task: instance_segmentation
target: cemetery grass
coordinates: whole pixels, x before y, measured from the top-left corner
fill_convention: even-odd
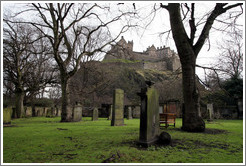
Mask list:
[[[243,163],[243,120],[216,120],[210,123],[206,122],[206,131],[203,133],[190,133],[180,130],[182,119],[177,119],[176,127],[163,128],[161,131],[166,131],[171,135],[172,139],[171,145],[165,146],[154,145],[148,148],[138,147],[135,142],[139,139],[139,119],[128,120],[124,119],[125,126],[110,126],[110,121],[105,118],[101,118],[97,121],[91,121],[91,118],[83,118],[82,122],[64,123],[60,123],[60,117],[53,118],[37,117],[33,118],[19,119],[12,120],[12,127],[3,127],[3,163]]]

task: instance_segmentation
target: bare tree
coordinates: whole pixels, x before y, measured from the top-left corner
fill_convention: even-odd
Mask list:
[[[223,75],[226,77],[233,77],[240,78],[243,70],[243,54],[242,47],[243,49],[243,44],[241,40],[241,37],[236,34],[237,33],[232,33],[231,36],[231,38],[227,40],[224,40],[224,42],[220,44],[220,48],[222,51],[222,52],[219,57],[218,63],[218,67]]]
[[[185,106],[185,112],[183,116],[183,124],[182,129],[186,131],[205,131],[205,124],[203,120],[199,115],[199,94],[196,83],[195,69],[196,65],[196,60],[199,53],[205,42],[209,38],[209,33],[216,19],[221,15],[231,9],[242,5],[244,4],[240,3],[230,5],[226,3],[217,3],[212,11],[208,14],[201,31],[199,35],[197,35],[197,25],[203,25],[198,22],[196,24],[195,15],[195,5],[193,2],[190,7],[186,4],[184,4],[188,12],[184,13],[184,17],[189,17],[190,36],[187,33],[183,21],[184,20],[181,15],[181,5],[177,3],[170,3],[166,5],[161,4],[161,7],[166,9],[169,13],[170,18],[170,22],[172,33],[176,46],[181,62],[182,67],[183,85],[183,95]]]
[[[37,14],[40,19],[35,22],[28,20],[22,23],[30,24],[37,28],[43,35],[48,38],[49,42],[52,47],[52,54],[59,68],[60,74],[60,80],[62,92],[62,107],[61,122],[72,122],[72,113],[70,99],[70,94],[68,86],[70,79],[77,71],[79,67],[81,59],[84,57],[89,57],[99,52],[104,52],[109,44],[113,42],[124,32],[129,28],[128,22],[118,31],[116,35],[111,35],[110,27],[115,23],[123,19],[127,20],[134,12],[124,12],[118,9],[117,13],[111,13],[112,8],[110,6],[94,4],[87,4],[83,3],[79,4],[69,3],[59,3],[55,4],[51,3],[42,4],[38,3],[32,3],[27,10],[19,13],[30,12]]]
[[[53,80],[53,72],[50,67],[48,62],[50,58],[46,53],[48,48],[45,44],[45,42],[41,39],[39,34],[36,34],[33,28],[29,26],[17,23],[12,23],[6,20],[4,21],[3,38],[3,66],[4,82],[6,82],[5,87],[7,89],[12,90],[15,95],[15,100],[16,114],[19,119],[24,113],[24,109],[23,104],[24,96],[29,94],[33,95],[39,92],[40,89],[44,87]],[[14,88],[11,86],[14,85]]]

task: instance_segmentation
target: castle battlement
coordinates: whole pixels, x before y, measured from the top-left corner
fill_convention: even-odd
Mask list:
[[[145,65],[146,63],[145,68],[148,69],[152,68],[162,70],[169,70],[173,71],[179,69],[181,66],[179,58],[177,53],[170,49],[170,47],[162,46],[156,48],[154,45],[150,46],[146,49],[146,51],[141,52],[137,52],[133,51],[133,41],[130,41],[126,42],[126,41],[123,36],[122,36],[120,40],[114,45],[112,47],[110,51],[106,54],[104,59],[106,60],[115,59],[120,59],[133,60],[142,61]]]

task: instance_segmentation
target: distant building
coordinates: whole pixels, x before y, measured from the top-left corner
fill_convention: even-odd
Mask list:
[[[104,60],[121,59],[123,59],[135,61],[140,61],[144,64],[141,66],[145,69],[152,69],[166,71],[164,70],[175,71],[182,68],[181,67],[181,66],[179,58],[177,54],[172,50],[168,47],[163,46],[163,47],[158,48],[160,47],[155,48],[154,44],[146,49],[148,50],[141,52],[137,52],[133,51],[133,41],[130,41],[126,42],[126,41],[123,36],[122,36],[119,42],[112,46],[111,50],[106,54]]]

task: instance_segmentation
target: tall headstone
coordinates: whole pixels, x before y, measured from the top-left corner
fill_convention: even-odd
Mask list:
[[[127,108],[127,118],[128,120],[132,119],[132,108],[133,107],[129,106]]]
[[[141,97],[141,105],[140,124],[140,129],[139,144],[146,147],[147,145],[147,147],[152,144],[158,141],[159,135],[159,95],[156,89],[152,87],[147,87],[149,88],[142,88],[140,93],[137,94]]]
[[[97,121],[98,119],[98,108],[96,106],[93,110],[92,121]]]
[[[82,105],[81,104],[76,102],[76,105],[74,106],[73,113],[73,121],[76,122],[81,121],[82,117]]]
[[[121,89],[116,89],[114,90],[113,101],[113,111],[112,115],[111,126],[120,126],[124,125],[124,91]]]
[[[212,121],[213,120],[214,112],[213,108],[213,104],[209,103],[211,104],[207,104],[207,109],[209,117],[208,121]]]
[[[109,108],[109,115],[108,120],[112,120],[113,109],[113,105],[110,105]]]
[[[5,126],[11,124],[12,109],[11,107],[7,107],[9,108],[4,108],[3,111],[3,125]]]

